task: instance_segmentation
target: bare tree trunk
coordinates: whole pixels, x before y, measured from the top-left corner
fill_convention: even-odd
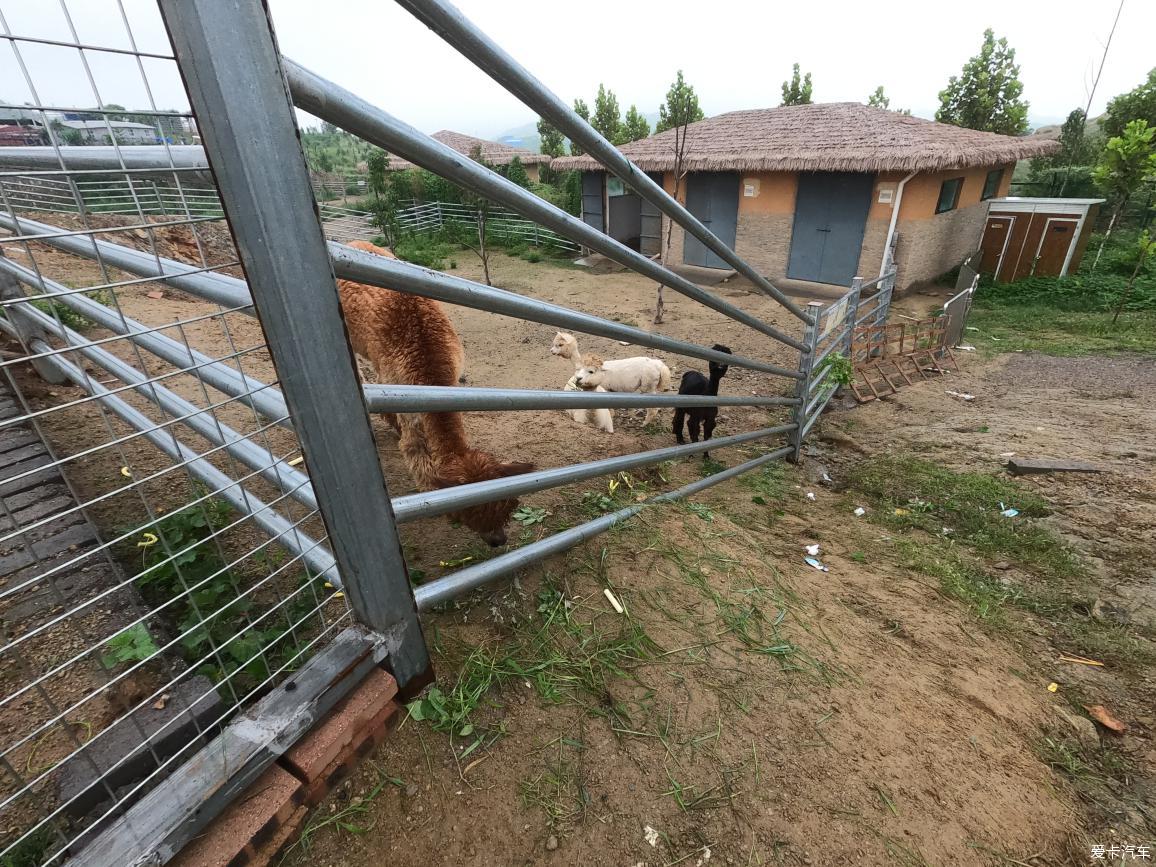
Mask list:
[[[479,256],[482,263],[485,283],[492,286],[488,261],[488,251],[486,239],[486,222],[487,216],[484,210],[480,210],[478,214],[477,222],[479,243]]]
[[[1103,252],[1112,232],[1114,226],[1120,213],[1124,206],[1125,202],[1121,201],[1114,210],[1104,237],[1098,250],[1090,272],[1094,273]]]
[[[683,124],[675,127],[675,179],[673,197],[677,201],[679,196],[681,179],[683,174],[682,167],[685,148],[686,132],[688,124]],[[657,297],[654,324],[662,324],[664,313],[664,284],[660,283],[657,290]],[[661,251],[661,260],[663,265],[667,265],[667,257],[672,241],[674,223],[673,219],[668,218],[666,240]]]
[[[1111,324],[1115,325],[1124,307],[1132,292],[1134,284],[1145,262],[1149,248],[1147,245],[1141,249],[1138,261],[1132,275],[1131,275],[1123,293],[1116,306]]]

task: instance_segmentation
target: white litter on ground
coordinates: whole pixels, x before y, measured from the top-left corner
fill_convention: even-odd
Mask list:
[[[809,491],[805,493],[808,500],[815,501],[816,497],[814,493]]]
[[[819,552],[820,548],[820,544],[812,544],[810,545],[806,545],[805,549],[807,553],[812,556],[817,556]]]
[[[862,506],[857,507],[853,510],[853,514],[858,517],[864,516],[866,510]]]
[[[659,833],[655,829],[648,825],[644,827],[644,837],[647,843],[653,847],[656,847],[659,839]]]

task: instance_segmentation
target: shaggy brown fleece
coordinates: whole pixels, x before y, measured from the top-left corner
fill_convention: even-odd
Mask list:
[[[338,284],[346,325],[354,351],[372,363],[380,382],[394,384],[452,386],[458,385],[465,362],[463,346],[450,320],[438,301],[340,279]],[[488,452],[470,448],[460,412],[388,415],[389,422],[399,431],[401,455],[418,487],[427,490],[516,475],[534,470],[533,464],[520,462],[504,463]],[[447,515],[469,526],[491,545],[506,544],[505,524],[518,502],[514,498],[473,506]],[[394,259],[393,252],[364,241],[353,241],[350,247]]]

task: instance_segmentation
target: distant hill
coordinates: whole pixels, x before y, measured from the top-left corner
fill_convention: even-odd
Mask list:
[[[540,152],[541,141],[537,131],[537,120],[505,130],[491,139],[511,146],[524,148],[536,152]],[[652,132],[658,120],[658,112],[652,112],[643,114],[650,125]]]
[[[1062,129],[1063,121],[1060,122],[1041,126],[1035,130],[1034,135],[1053,140],[1058,140]],[[1101,115],[1090,119],[1085,128],[1085,134],[1099,133],[1104,115]]]

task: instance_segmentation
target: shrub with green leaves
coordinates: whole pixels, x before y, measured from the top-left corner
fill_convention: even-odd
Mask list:
[[[112,637],[105,648],[106,652],[102,656],[102,663],[108,668],[115,668],[118,664],[145,661],[158,653],[159,649],[145,625],[141,622],[123,630]]]

